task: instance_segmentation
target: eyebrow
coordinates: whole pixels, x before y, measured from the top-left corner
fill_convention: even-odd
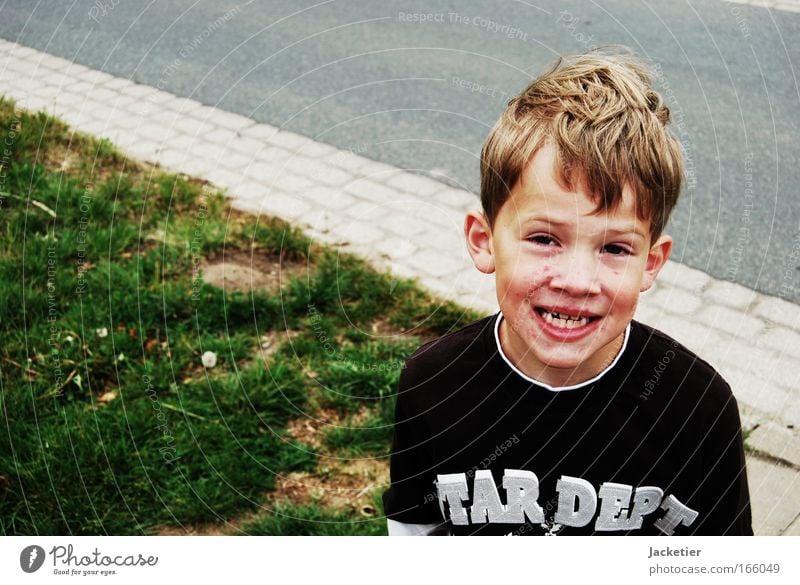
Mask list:
[[[646,234],[634,224],[626,224],[618,226],[610,226],[606,228],[606,232],[613,235],[626,235],[631,234],[639,236],[644,239],[646,239]],[[560,221],[550,218],[538,218],[534,217],[523,221],[521,225],[527,227],[532,224],[539,223],[556,226],[557,227],[568,227],[572,225],[573,221]]]

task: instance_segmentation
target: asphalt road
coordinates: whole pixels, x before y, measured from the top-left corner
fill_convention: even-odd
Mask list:
[[[688,185],[669,229],[677,243],[672,258],[713,275],[800,303],[800,206],[796,186],[800,184],[799,93],[795,64],[800,63],[800,14],[712,0],[664,3],[612,0],[601,4],[581,2],[441,1],[413,2],[324,1],[316,3],[284,0],[267,2],[88,0],[7,0],[0,3],[0,37],[282,127],[366,156],[439,178],[477,192],[480,144],[507,101],[559,54],[579,52],[599,44],[622,43],[655,63],[658,87],[672,110],[675,131],[687,150]]]

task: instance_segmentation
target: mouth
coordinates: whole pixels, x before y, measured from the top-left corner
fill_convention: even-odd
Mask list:
[[[548,324],[556,328],[567,330],[578,329],[584,327],[600,318],[592,315],[576,314],[571,314],[558,311],[553,311],[540,307],[534,309],[541,318]]]

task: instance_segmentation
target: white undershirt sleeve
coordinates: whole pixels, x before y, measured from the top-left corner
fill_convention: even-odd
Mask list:
[[[389,536],[423,536],[427,535],[436,528],[441,525],[436,523],[430,524],[423,524],[405,523],[397,521],[391,519],[387,519]]]

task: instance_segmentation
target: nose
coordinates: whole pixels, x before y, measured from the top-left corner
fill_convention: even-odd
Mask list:
[[[551,268],[552,274],[549,283],[551,288],[560,291],[574,297],[578,297],[597,294],[601,293],[601,288],[599,280],[599,266],[592,254],[576,251],[571,253],[561,255]]]

